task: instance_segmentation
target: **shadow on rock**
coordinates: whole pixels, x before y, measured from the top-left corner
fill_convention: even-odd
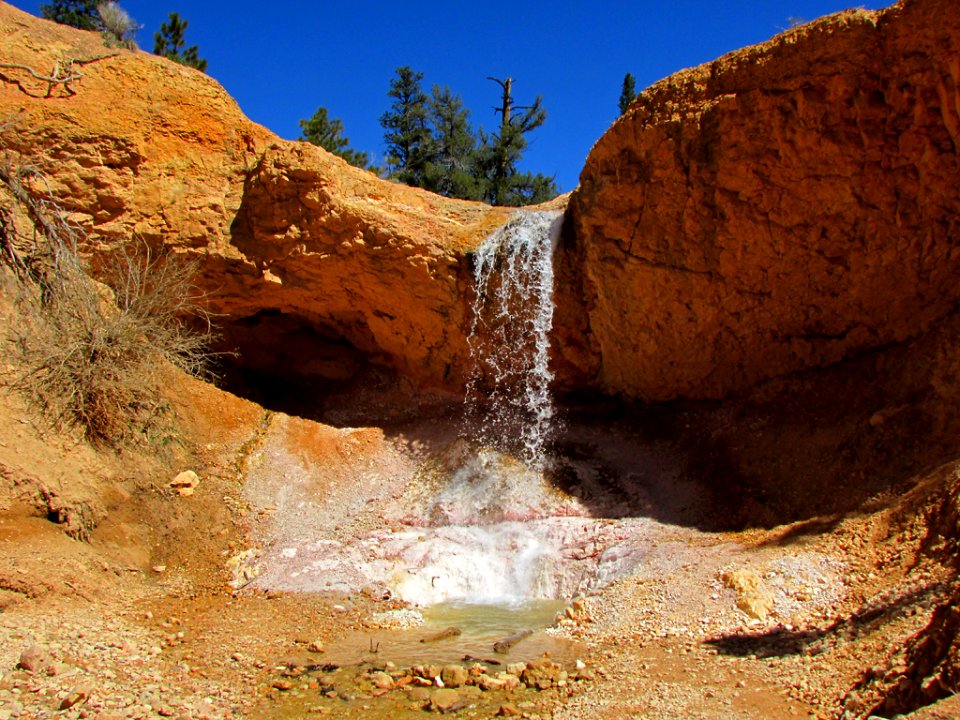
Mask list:
[[[939,583],[930,583],[902,592],[890,592],[864,603],[858,611],[845,618],[839,618],[826,627],[797,630],[789,630],[781,626],[759,633],[742,633],[730,634],[708,640],[706,644],[717,649],[720,654],[739,657],[752,656],[759,658],[769,658],[796,655],[818,655],[841,643],[849,642],[871,633],[898,617],[916,613],[916,606],[931,602],[943,593],[944,587]]]

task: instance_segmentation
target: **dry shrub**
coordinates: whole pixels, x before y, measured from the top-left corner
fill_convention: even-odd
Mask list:
[[[171,365],[196,375],[202,373],[208,356],[205,350],[211,338],[209,319],[199,307],[200,297],[191,282],[196,266],[176,258],[156,255],[143,242],[131,241],[108,258],[101,270],[102,284],[87,277],[77,247],[80,232],[54,200],[37,170],[29,165],[8,162],[0,168],[0,178],[13,204],[0,210],[0,256],[16,273],[18,289],[17,320],[8,330],[6,341],[13,350],[17,366],[10,383],[27,396],[57,429],[80,427],[91,441],[116,446],[139,444],[162,445],[173,438],[169,406],[161,391]],[[35,230],[32,236],[18,231],[17,210],[26,214]]]
[[[97,9],[103,28],[104,39],[108,45],[122,47],[133,50],[139,49],[134,36],[141,27],[116,1],[98,3]]]

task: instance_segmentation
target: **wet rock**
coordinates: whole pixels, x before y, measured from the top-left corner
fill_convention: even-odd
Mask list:
[[[448,712],[452,710],[461,703],[462,699],[460,693],[456,690],[448,688],[441,688],[434,691],[431,696],[430,706],[432,710],[443,713]]]
[[[444,686],[451,688],[458,688],[466,684],[470,676],[466,668],[459,665],[449,665],[442,668],[440,676]]]
[[[385,672],[379,671],[370,674],[370,682],[377,688],[383,690],[390,690],[394,689],[396,685],[395,680]]]
[[[540,690],[545,690],[550,688],[557,684],[561,679],[566,680],[566,674],[560,665],[554,662],[549,657],[543,657],[529,663],[519,678],[529,687],[534,687]]]
[[[441,631],[429,635],[420,639],[420,643],[430,643],[452,638],[459,636],[461,633],[461,629],[454,627],[449,627]]]

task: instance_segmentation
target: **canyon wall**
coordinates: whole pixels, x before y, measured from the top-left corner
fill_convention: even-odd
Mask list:
[[[954,311],[960,296],[960,247],[960,7],[952,0],[907,0],[881,12],[850,11],[787,31],[767,42],[670,77],[650,87],[593,147],[570,206],[558,256],[553,358],[561,390],[589,389],[644,400],[723,397],[768,378],[832,363],[917,336]],[[0,2],[0,138],[8,162],[35,165],[72,218],[87,231],[91,252],[131,240],[199,260],[199,284],[225,332],[225,347],[239,347],[238,365],[279,376],[348,381],[367,363],[389,367],[417,389],[460,390],[466,374],[470,251],[513,211],[447,199],[378,179],[307,143],[284,141],[244,117],[232,99],[208,76],[146,53],[105,48],[99,35],[45,22]]]
[[[557,291],[561,365],[604,392],[649,400],[721,397],[770,377],[824,365],[915,336],[953,311],[960,299],[960,25],[960,5],[953,0],[907,0],[881,12],[848,11],[784,33],[763,44],[729,54],[709,64],[674,75],[648,88],[593,147],[573,196]]]
[[[275,374],[344,380],[364,361],[387,365],[419,387],[455,389],[463,383],[470,276],[464,254],[509,217],[511,211],[447,199],[380,179],[308,143],[284,141],[247,119],[219,84],[207,75],[144,52],[106,48],[99,35],[43,21],[0,2],[0,140],[9,164],[35,167],[44,177],[49,191],[85,231],[90,252],[132,240],[199,261],[198,284],[227,337],[224,345],[242,349],[237,362]],[[76,78],[64,84],[38,77]]]

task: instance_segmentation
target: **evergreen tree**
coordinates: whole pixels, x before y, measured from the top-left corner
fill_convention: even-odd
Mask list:
[[[181,19],[178,13],[171,11],[167,22],[162,24],[159,32],[155,33],[155,42],[154,53],[203,72],[207,67],[207,60],[199,58],[197,45],[195,45],[184,49],[185,41],[184,35],[189,22]]]
[[[635,87],[635,78],[631,73],[627,73],[623,80],[621,94],[619,100],[619,106],[620,114],[623,115],[633,102],[637,95]]]
[[[512,93],[512,79],[489,78],[502,87],[501,105],[494,110],[502,117],[498,133],[488,135],[481,131],[480,167],[484,182],[484,200],[493,205],[523,205],[545,201],[558,194],[554,179],[538,174],[520,173],[517,168],[527,144],[525,135],[542,126],[546,119],[546,112],[542,105],[542,98],[538,96],[531,106],[518,106],[514,104]],[[514,110],[523,110],[518,115]]]
[[[430,120],[433,130],[433,157],[425,169],[423,187],[441,195],[465,199],[481,199],[482,189],[477,174],[477,138],[469,123],[469,111],[463,107],[462,99],[447,87],[434,86],[429,103]]]
[[[55,0],[48,4],[41,5],[40,10],[43,18],[84,30],[99,30],[101,26],[100,19],[97,9],[97,0]]]
[[[387,147],[387,176],[411,186],[420,186],[424,184],[427,166],[433,159],[434,147],[433,138],[428,122],[429,111],[428,98],[423,92],[420,84],[424,74],[413,71],[408,65],[396,69],[397,77],[391,81],[388,96],[393,99],[390,109],[380,117],[380,124],[386,130],[384,137]]]
[[[344,128],[340,119],[329,118],[327,108],[319,107],[312,117],[306,120],[302,119],[299,122],[302,132],[302,139],[323,148],[345,160],[350,164],[363,169],[367,169],[369,165],[369,157],[367,153],[349,148],[349,139],[343,135]]]

